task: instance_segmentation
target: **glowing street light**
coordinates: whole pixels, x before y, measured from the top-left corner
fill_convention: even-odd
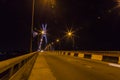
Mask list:
[[[66,35],[69,39],[70,38],[74,37],[74,32],[76,32],[72,30],[72,28],[68,29],[67,30]]]
[[[41,31],[41,34],[46,34],[45,31]]]
[[[31,26],[31,31],[30,44],[30,52],[32,52],[32,41],[33,37],[32,36],[34,24],[34,17],[35,5],[35,0],[32,0],[32,15],[31,19],[32,17]]]
[[[56,38],[56,42],[59,42],[61,40],[57,39]]]
[[[72,36],[72,32],[68,32],[68,36]]]
[[[74,38],[75,34],[74,36],[75,30],[74,32],[72,28],[69,29],[68,28],[66,34],[67,38],[71,38],[72,40],[72,46],[74,50],[74,45],[75,43]]]
[[[34,17],[35,5],[35,0],[32,0],[32,15],[31,19],[32,17],[31,26],[31,31],[30,44],[30,52],[32,52],[32,41],[33,38],[32,34],[33,36],[32,32],[33,34],[34,21]],[[44,2],[43,3],[45,6],[49,4],[52,5],[50,7],[54,8],[56,4],[56,0],[43,0]],[[44,31],[41,32],[43,35],[47,33]]]
[[[52,42],[51,44],[53,45],[55,43]]]

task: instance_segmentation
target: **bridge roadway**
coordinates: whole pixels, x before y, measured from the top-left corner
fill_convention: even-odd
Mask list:
[[[92,60],[80,58],[69,56],[67,56],[63,55],[65,56],[59,55],[61,56],[55,55],[54,55],[43,53],[39,53],[39,55],[34,66],[30,76],[29,79],[30,80],[120,80],[120,68],[115,67],[107,65],[109,64],[105,62]]]

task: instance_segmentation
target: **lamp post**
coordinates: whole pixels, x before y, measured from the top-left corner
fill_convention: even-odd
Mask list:
[[[60,45],[61,47],[60,40],[61,39],[56,39],[56,41],[58,44],[58,48],[60,51]]]
[[[32,0],[32,18],[31,29],[31,33],[30,37],[31,35],[30,44],[30,52],[32,52],[32,42],[33,36],[32,36],[34,24],[34,10],[35,4],[35,0]]]
[[[74,49],[75,42],[74,37],[74,31],[70,30],[68,30],[67,34],[66,34],[68,38],[71,38],[72,40],[72,48]]]
[[[30,42],[30,52],[32,52],[32,41],[33,37],[32,36],[34,24],[34,14],[35,4],[35,0],[32,0],[32,18],[31,29]],[[51,5],[52,5],[52,8],[54,8],[55,4],[55,0],[50,0]],[[49,0],[47,1],[48,0],[44,0],[47,4],[49,1]]]
[[[75,47],[74,49],[75,45],[75,42],[74,37],[73,35],[72,40],[73,45],[72,46],[74,51]]]

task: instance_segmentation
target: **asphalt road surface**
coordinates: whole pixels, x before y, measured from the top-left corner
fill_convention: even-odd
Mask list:
[[[67,56],[61,56],[46,54],[43,55],[47,62],[51,70],[51,71],[56,78],[56,80],[120,80],[120,68],[115,67],[111,66],[110,67],[107,63],[100,61],[96,61],[87,59],[83,59],[75,57]]]

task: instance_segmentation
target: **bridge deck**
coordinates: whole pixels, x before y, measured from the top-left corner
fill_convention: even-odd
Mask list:
[[[53,76],[51,71],[50,70],[48,65],[46,61],[42,55],[40,52],[35,63],[31,72],[30,76],[28,80],[56,80],[54,76]]]

